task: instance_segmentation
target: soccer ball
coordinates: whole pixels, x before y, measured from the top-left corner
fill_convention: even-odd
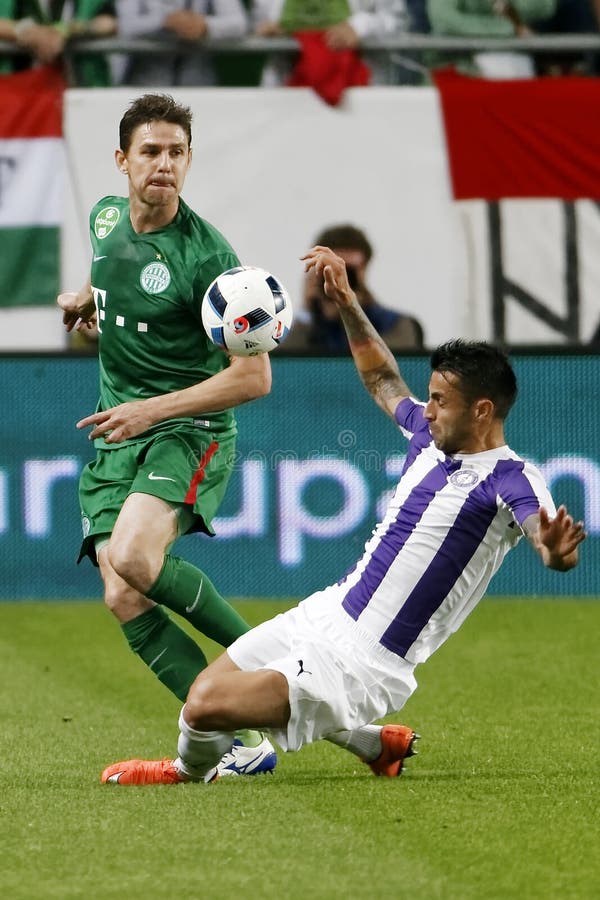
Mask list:
[[[268,272],[260,268],[245,266],[229,269],[220,275],[210,284],[203,298],[201,312],[203,325],[210,340],[220,348],[235,356],[251,356],[271,351],[284,341],[291,327],[293,315],[291,299],[281,282]]]

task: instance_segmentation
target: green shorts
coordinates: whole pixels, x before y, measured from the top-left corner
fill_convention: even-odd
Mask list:
[[[200,531],[213,536],[211,524],[223,498],[235,460],[235,436],[230,434],[223,435],[204,431],[180,429],[176,431],[161,432],[134,443],[108,449],[98,449],[96,459],[87,465],[82,472],[79,484],[79,497],[82,521],[83,539],[78,562],[87,554],[96,565],[95,538],[100,535],[110,535],[126,498],[130,493],[147,493],[183,510],[181,533]]]

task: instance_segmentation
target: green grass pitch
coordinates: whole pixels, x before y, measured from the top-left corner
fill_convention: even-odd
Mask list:
[[[400,779],[376,779],[362,763],[327,742],[281,757],[275,776],[223,780],[214,784],[123,788],[100,785],[99,774],[105,764],[134,756],[153,758],[175,754],[179,705],[128,650],[113,618],[99,603],[0,603],[0,804],[1,816],[0,895],[7,900],[83,899],[90,900],[215,900],[244,897],[265,900],[316,900],[334,898],[409,898],[413,900],[482,900],[494,898],[586,900],[600,896],[599,812],[600,732],[599,601],[486,599],[460,630],[418,673],[419,689],[398,717],[421,733],[420,750]],[[236,606],[255,624],[286,606],[276,602],[240,601]],[[213,656],[217,647],[205,642],[205,650]]]

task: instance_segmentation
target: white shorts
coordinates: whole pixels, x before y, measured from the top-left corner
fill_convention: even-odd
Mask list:
[[[226,651],[232,660],[242,670],[272,669],[281,672],[288,681],[291,713],[286,731],[273,731],[273,736],[284,750],[297,751],[303,744],[312,742],[336,731],[355,729],[401,709],[417,686],[413,673],[414,666],[381,645],[376,637],[365,632],[342,608],[334,586],[310,596],[298,606],[258,626],[235,641]]]

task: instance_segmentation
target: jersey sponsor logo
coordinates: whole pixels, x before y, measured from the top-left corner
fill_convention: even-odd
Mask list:
[[[107,257],[106,255],[98,255],[94,254],[93,259],[94,263],[95,262],[108,258]]]
[[[82,527],[83,537],[86,538],[89,534],[91,529],[91,525],[90,520],[87,516],[82,516]]]
[[[148,479],[151,480],[164,480],[168,481],[175,482],[175,479],[167,476],[162,476],[154,474],[154,472],[150,472],[148,475]]]
[[[164,263],[155,261],[145,266],[142,270],[140,276],[140,283],[142,287],[147,293],[156,294],[163,292],[168,288],[171,280],[171,276],[168,268]]]
[[[460,469],[452,474],[449,478],[450,483],[457,487],[467,488],[472,486],[479,481],[479,475],[475,470],[467,469]]]
[[[113,206],[102,209],[97,215],[94,224],[94,231],[98,239],[103,239],[110,234],[119,221],[120,215],[119,209]]]

